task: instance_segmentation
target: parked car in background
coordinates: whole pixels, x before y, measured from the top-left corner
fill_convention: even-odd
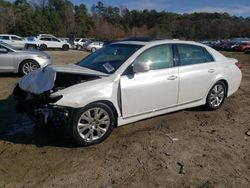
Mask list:
[[[103,46],[104,47],[113,43],[118,42],[120,41],[118,40],[111,40],[107,41],[104,41]]]
[[[1,41],[7,44],[14,46],[15,48],[22,49],[25,47],[25,41],[22,37],[15,35],[4,34],[0,34],[0,41]]]
[[[81,49],[85,49],[86,45],[92,42],[93,42],[94,39],[92,38],[82,38],[77,42],[76,47],[76,49],[80,50]]]
[[[25,45],[27,49],[35,49],[39,48],[40,50],[53,49],[57,49],[68,50],[72,47],[71,46],[67,41],[59,39],[52,35],[48,34],[40,34],[40,35],[34,38],[32,39],[34,40],[27,40],[26,44]]]
[[[239,43],[235,48],[235,51],[244,52],[246,48],[250,47],[250,42],[243,42]]]
[[[78,41],[82,38],[75,38],[73,41],[74,45],[77,46]]]
[[[66,39],[64,36],[63,38],[59,38],[59,39],[68,43],[70,43],[70,39],[66,37]]]
[[[104,44],[103,42],[98,41],[94,41],[90,43],[86,46],[86,50],[93,52],[95,52],[97,50],[102,48]]]
[[[250,54],[250,47],[247,47],[245,50],[246,55],[247,54]]]
[[[19,50],[16,48],[8,44],[1,42],[0,43],[0,72],[8,72],[19,73],[23,75],[27,74],[36,69],[45,67],[46,66],[50,64],[51,64],[51,58],[47,53],[39,51],[35,51]]]
[[[229,51],[235,51],[236,46],[237,48],[238,42],[233,42],[229,41],[231,42],[227,42],[222,46],[224,47],[220,50]]]
[[[43,124],[51,123],[67,130],[75,141],[83,146],[87,146],[101,142],[109,136],[114,127],[130,123],[144,119],[179,110],[204,105],[210,110],[216,110],[221,107],[226,97],[230,96],[237,91],[240,85],[242,76],[240,68],[241,66],[237,59],[228,58],[217,51],[207,46],[198,43],[178,40],[160,40],[151,42],[125,41],[111,44],[93,53],[74,65],[49,66],[42,70],[39,69],[23,77],[14,91],[14,95],[20,98],[21,109],[26,109],[26,113],[38,120]],[[42,79],[46,84],[40,83]]]

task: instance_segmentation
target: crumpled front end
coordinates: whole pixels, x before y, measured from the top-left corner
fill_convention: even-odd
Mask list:
[[[27,113],[32,120],[37,124],[41,125],[52,124],[56,126],[62,126],[67,125],[69,121],[70,115],[73,109],[69,107],[59,106],[55,105],[55,103],[63,98],[63,95],[52,96],[52,94],[69,87],[78,84],[88,81],[100,78],[99,76],[95,75],[91,75],[75,73],[65,71],[61,72],[52,67],[47,67],[43,69],[38,69],[23,77],[15,88],[13,94],[18,101],[17,108],[17,112]]]

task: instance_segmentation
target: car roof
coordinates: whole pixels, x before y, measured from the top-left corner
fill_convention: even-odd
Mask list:
[[[115,42],[115,44],[129,44],[136,45],[151,46],[163,44],[170,44],[174,43],[177,44],[191,44],[195,45],[204,46],[203,44],[192,41],[188,41],[180,40],[172,39],[174,40],[157,40],[145,42],[139,41],[125,41]]]
[[[20,37],[20,36],[12,34],[0,34],[0,36],[15,36]]]

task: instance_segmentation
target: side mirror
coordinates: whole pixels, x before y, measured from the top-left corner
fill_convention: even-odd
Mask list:
[[[8,53],[8,50],[4,48],[0,48],[0,53]]]
[[[135,62],[133,66],[133,70],[135,73],[144,72],[148,72],[150,69],[150,67],[148,63],[142,62],[137,62],[136,63]]]

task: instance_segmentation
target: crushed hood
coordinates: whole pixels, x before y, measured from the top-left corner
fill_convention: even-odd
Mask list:
[[[57,73],[67,73],[75,75],[99,76],[107,76],[107,74],[93,70],[85,68],[72,64],[68,65],[60,65],[56,66],[50,65],[44,68],[40,68],[24,76],[19,82],[19,87],[23,90],[37,95],[45,92],[50,90],[54,87],[56,78],[57,77]]]
[[[51,66],[54,68],[56,72],[69,73],[81,74],[88,75],[105,76],[107,76],[107,74],[101,72],[86,68],[73,64],[70,64],[66,65],[61,65]]]

